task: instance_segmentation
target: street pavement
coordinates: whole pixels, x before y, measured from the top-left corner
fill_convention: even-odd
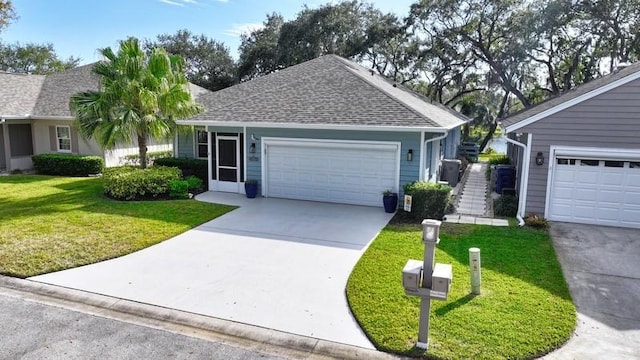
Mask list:
[[[257,359],[266,360],[286,359],[287,357],[273,355],[232,344],[206,340],[87,314],[23,299],[0,293],[0,359],[36,359],[40,360],[53,359],[186,359]]]

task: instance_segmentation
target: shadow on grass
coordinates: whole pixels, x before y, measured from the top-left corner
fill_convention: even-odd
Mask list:
[[[460,298],[455,301],[451,302],[435,311],[435,314],[439,316],[443,316],[444,315],[450,311],[460,307],[468,303],[476,297],[477,295],[472,294],[468,294]]]
[[[467,265],[469,261],[469,248],[474,247],[480,248],[482,253],[482,268],[520,279],[536,286],[564,299],[571,300],[571,296],[567,287],[550,238],[548,232],[534,229],[514,227],[499,227],[484,225],[478,225],[443,223],[440,232],[441,240],[437,248],[443,251],[461,264]],[[421,226],[415,223],[394,225],[394,231],[402,232],[421,231]],[[460,299],[465,303],[471,301],[471,297]]]
[[[190,215],[201,219],[203,210],[208,207],[216,207],[212,212],[216,217],[232,209],[232,206],[197,203],[192,200],[119,201],[107,198],[103,192],[103,182],[101,178],[68,178],[34,175],[25,176],[10,176],[0,178],[0,186],[7,185],[16,187],[10,193],[5,190],[0,192],[0,216],[4,221],[17,218],[56,214],[60,215],[70,211],[80,211],[133,217],[170,222],[185,225],[194,226],[194,221]],[[24,183],[24,187],[18,186]]]

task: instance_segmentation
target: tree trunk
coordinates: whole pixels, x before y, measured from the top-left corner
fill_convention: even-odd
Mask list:
[[[146,136],[138,135],[139,154],[140,162],[140,167],[144,170],[147,166],[147,140]]]

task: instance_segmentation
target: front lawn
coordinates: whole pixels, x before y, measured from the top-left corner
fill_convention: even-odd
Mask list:
[[[532,358],[546,353],[558,347],[569,339],[575,326],[576,312],[547,232],[513,227],[498,227],[444,223],[441,229],[441,240],[436,253],[436,262],[453,264],[454,277],[448,301],[432,301],[430,317],[430,346],[426,353],[414,346],[417,339],[419,315],[419,298],[404,295],[401,278],[402,268],[408,259],[422,259],[423,249],[421,225],[389,225],[377,237],[354,268],[347,285],[347,297],[354,315],[372,342],[380,350],[409,355],[448,359],[512,359]],[[478,246],[481,250],[482,274],[482,296],[470,295],[470,276],[468,264],[468,250]]]
[[[28,176],[0,176],[0,273],[9,276],[26,277],[75,267],[125,255],[160,242],[228,212],[232,210],[231,206],[204,203],[192,200],[124,202],[108,199],[103,195],[102,178],[73,178],[32,175]]]

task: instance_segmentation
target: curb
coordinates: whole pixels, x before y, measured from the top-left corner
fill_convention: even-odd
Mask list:
[[[28,280],[9,277],[0,275],[0,294],[17,297],[94,315],[204,339],[233,344],[247,348],[293,358],[318,359],[370,359],[375,360],[402,359],[402,357],[364,348],[304,336],[183,311],[67,288]]]

